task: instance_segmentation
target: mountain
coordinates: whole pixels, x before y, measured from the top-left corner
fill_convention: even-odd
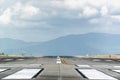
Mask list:
[[[44,42],[43,43],[37,42],[33,43],[31,42],[28,43],[23,41],[11,39],[0,39],[0,43],[1,45],[0,47],[1,51],[2,51],[9,54],[12,53],[16,53],[20,54],[21,53],[36,55],[84,55],[88,54],[92,55],[97,54],[119,54],[120,52],[120,35],[118,34],[113,34],[97,33],[87,33],[89,34],[72,35],[70,35],[58,38],[50,41]]]
[[[16,54],[14,53],[20,53],[18,52],[23,53],[24,52],[23,49],[29,46],[32,46],[37,44],[38,43],[29,42],[25,42],[21,40],[14,39],[6,38],[0,38],[0,52],[3,53],[1,52],[10,53]]]

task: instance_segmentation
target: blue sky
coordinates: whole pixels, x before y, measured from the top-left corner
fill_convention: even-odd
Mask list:
[[[47,41],[63,36],[75,34],[82,34],[89,33],[93,32],[94,33],[98,32],[101,33],[120,34],[120,4],[119,6],[120,0],[0,0],[0,38],[11,38],[18,39],[26,41],[38,41],[36,42],[43,41]]]

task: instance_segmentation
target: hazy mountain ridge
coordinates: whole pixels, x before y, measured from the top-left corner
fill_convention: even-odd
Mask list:
[[[0,50],[6,53],[19,53],[17,54],[21,53],[37,55],[78,55],[95,54],[119,54],[120,52],[120,35],[118,34],[112,34],[96,33],[91,33],[87,34],[73,35],[70,35],[62,37],[49,41],[41,43],[38,42],[34,43],[30,42],[28,43],[23,41],[11,39],[0,39],[0,45],[1,43]]]

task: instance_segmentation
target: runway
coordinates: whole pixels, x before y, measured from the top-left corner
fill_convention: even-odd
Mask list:
[[[58,60],[56,56],[52,57],[52,56],[50,57],[38,57],[20,58],[16,58],[12,60],[5,58],[6,59],[1,59],[0,68],[0,79],[5,80],[99,80],[97,79],[104,80],[120,80],[120,60],[118,59],[111,59],[103,58],[105,59],[97,58],[89,58],[67,57],[63,57],[65,56],[60,57],[60,61],[62,62],[57,63],[57,59]],[[97,75],[95,74],[101,74],[101,77]],[[20,77],[23,76],[24,74],[24,77]],[[32,69],[32,73],[31,71]],[[107,78],[109,79],[106,79]]]

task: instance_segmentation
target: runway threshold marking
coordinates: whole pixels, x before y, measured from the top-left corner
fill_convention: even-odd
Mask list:
[[[93,59],[92,61],[98,62],[102,60],[99,59]]]
[[[23,69],[13,74],[3,78],[4,79],[31,79],[35,76],[41,71],[43,70],[41,69]]]
[[[0,73],[1,72],[8,70],[9,69],[0,69]]]
[[[111,70],[118,73],[120,73],[120,70]]]
[[[77,67],[86,68],[91,68],[91,66],[89,65],[76,65]]]
[[[120,66],[112,66],[115,68],[120,68]]]
[[[97,70],[93,69],[77,69],[79,72],[80,73],[86,78],[91,79],[96,79],[99,80],[97,79],[106,80],[119,80],[106,74]]]
[[[40,64],[0,64],[0,67],[40,67],[42,65]]]

